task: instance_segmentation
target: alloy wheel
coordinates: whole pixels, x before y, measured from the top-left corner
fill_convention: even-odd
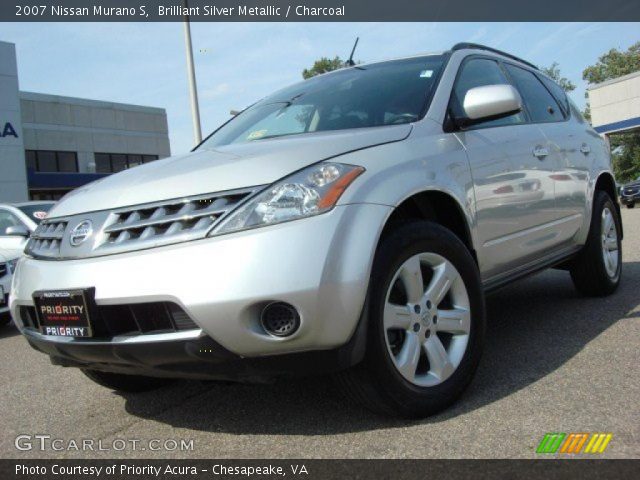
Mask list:
[[[413,256],[404,262],[395,273],[387,292],[383,318],[386,345],[396,368],[407,381],[417,386],[426,387],[438,385],[448,379],[455,371],[464,356],[469,339],[471,323],[470,302],[463,279],[453,264],[443,256],[433,253],[422,253]]]
[[[601,225],[601,237],[603,258],[606,271],[610,278],[614,278],[618,275],[619,253],[619,242],[616,224],[615,220],[611,211],[608,207],[604,207],[602,214]]]

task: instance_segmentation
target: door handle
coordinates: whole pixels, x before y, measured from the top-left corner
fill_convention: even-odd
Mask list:
[[[589,145],[585,143],[583,143],[580,148],[581,153],[588,155],[589,154],[591,150]]]
[[[533,151],[533,155],[539,159],[542,160],[549,155],[547,148],[539,146],[536,146]]]

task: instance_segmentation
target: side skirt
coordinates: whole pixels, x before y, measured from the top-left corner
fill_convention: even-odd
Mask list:
[[[579,245],[567,248],[543,258],[543,259],[530,262],[513,270],[489,279],[483,283],[484,290],[486,294],[491,294],[515,281],[563,263],[573,258],[583,247]]]

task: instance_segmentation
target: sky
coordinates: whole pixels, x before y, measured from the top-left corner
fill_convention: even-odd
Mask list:
[[[361,37],[354,59],[366,62],[448,49],[457,42],[467,41],[480,43],[512,53],[540,66],[548,66],[555,61],[560,65],[561,73],[578,86],[571,96],[579,106],[583,107],[586,84],[582,79],[582,70],[597,61],[598,57],[612,48],[625,49],[640,39],[640,23],[199,23],[191,24],[203,135],[207,134],[229,119],[229,110],[243,108],[277,89],[302,80],[301,71],[321,56],[347,58],[356,37]],[[0,40],[17,44],[20,90],[166,108],[172,154],[185,153],[194,146],[189,99],[182,23],[0,23]]]

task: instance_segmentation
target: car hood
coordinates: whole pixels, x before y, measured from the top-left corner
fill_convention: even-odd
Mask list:
[[[62,199],[49,211],[48,218],[122,207],[194,195],[211,193],[268,184],[304,167],[348,152],[405,139],[411,131],[412,125],[402,125],[315,133],[262,140],[247,143],[223,146],[213,150],[201,148],[194,152],[164,159],[130,169],[81,187]]]
[[[640,185],[640,181],[635,181],[627,184],[623,185],[623,188],[634,187],[639,187]]]

